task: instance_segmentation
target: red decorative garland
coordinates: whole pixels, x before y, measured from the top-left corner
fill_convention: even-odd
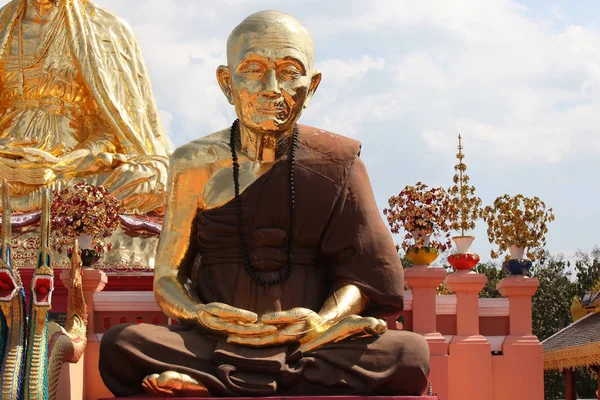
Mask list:
[[[105,249],[110,250],[113,244],[106,244],[104,239],[110,237],[119,224],[119,214],[123,212],[122,204],[102,186],[96,186],[85,183],[79,183],[71,187],[67,188],[58,193],[54,192],[54,200],[51,207],[51,219],[52,229],[60,233],[53,245],[60,254],[65,249],[71,248],[75,239],[82,234],[86,234],[94,238],[92,245],[96,251],[101,252]]]

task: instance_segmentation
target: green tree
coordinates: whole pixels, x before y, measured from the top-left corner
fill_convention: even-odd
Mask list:
[[[474,268],[474,272],[478,273],[483,274],[487,277],[488,281],[483,289],[480,294],[480,297],[485,298],[495,298],[502,297],[496,287],[499,281],[511,275],[506,271],[498,267],[496,263],[492,262],[488,262],[486,263],[480,263]]]
[[[572,274],[570,270],[570,263],[561,256],[555,257],[550,255],[543,260],[543,265],[539,264],[532,268],[531,275],[537,278],[540,282],[540,286],[532,300],[532,313],[533,333],[542,341],[570,324],[571,320],[570,307],[576,292],[576,285],[572,278]],[[565,397],[565,382],[564,377],[561,373],[553,371],[545,374],[545,399],[560,399]]]
[[[572,323],[570,311],[570,307],[577,292],[577,284],[573,280],[569,262],[562,256],[555,256],[549,255],[542,264],[535,264],[531,271],[531,275],[539,280],[540,286],[533,298],[532,302],[533,332],[542,341]]]
[[[587,253],[580,251],[576,252],[575,271],[576,275],[577,293],[578,297],[583,297],[595,285],[600,282],[600,247],[595,246],[591,252]]]
[[[542,341],[564,328],[572,323],[570,308],[575,296],[582,296],[593,288],[594,284],[600,279],[600,250],[597,246],[590,253],[580,252],[576,253],[574,267],[562,256],[555,256],[549,255],[541,264],[535,265],[530,274],[540,280],[540,286],[533,299],[532,307],[533,327],[533,333]],[[583,398],[593,398],[597,389],[597,382],[591,370],[587,368],[578,368],[575,373],[577,394]],[[545,376],[545,400],[565,399],[565,383],[564,376],[558,372],[547,372]]]

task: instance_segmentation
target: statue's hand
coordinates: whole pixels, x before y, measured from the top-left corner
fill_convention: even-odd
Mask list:
[[[327,322],[318,314],[310,309],[302,308],[295,308],[290,310],[265,314],[261,319],[262,323],[267,326],[277,327],[277,331],[266,336],[254,337],[234,335],[230,335],[227,340],[230,343],[255,347],[263,347],[283,344],[297,342],[306,334],[313,331],[325,331],[328,326]]]
[[[89,156],[92,153],[87,149],[77,149],[63,155],[59,158],[59,162],[60,164],[64,164],[66,165],[78,162],[80,160],[85,157]]]
[[[16,168],[46,168],[59,162],[59,158],[48,152],[32,147],[15,147],[8,145],[10,146],[0,146],[0,157],[3,158],[3,163]]]
[[[273,334],[277,331],[277,327],[257,322],[258,317],[256,313],[233,307],[227,304],[215,302],[199,306],[199,310],[198,321],[201,327],[216,335],[221,335],[241,337],[259,337]]]
[[[388,329],[385,321],[371,317],[363,317],[356,315],[350,315],[340,321],[336,324],[323,331],[317,329],[309,332],[300,339],[301,344],[300,348],[302,352],[307,352],[325,345],[338,342],[348,338],[354,338],[375,336],[383,334]]]
[[[36,140],[32,139],[28,139],[14,138],[8,137],[6,138],[0,138],[0,147],[4,147],[9,146],[14,148],[15,147],[34,147],[40,143]]]
[[[76,166],[73,168],[78,174],[87,173],[94,173],[106,170],[114,169],[128,160],[124,154],[118,154],[103,152],[96,154],[92,154],[88,149],[79,149],[72,152],[73,156],[71,156],[71,163],[66,165]]]
[[[300,342],[302,352],[309,351],[327,344],[338,342],[351,337],[366,337],[379,335],[385,332],[387,328],[385,321],[371,317],[363,317],[356,315],[351,315],[334,324],[324,319],[313,311],[301,308],[296,308],[288,311],[266,314],[262,319],[263,324],[275,324],[279,328],[276,333],[261,337],[242,337],[233,335],[228,337],[228,342],[251,347],[263,347],[284,344],[294,342]]]

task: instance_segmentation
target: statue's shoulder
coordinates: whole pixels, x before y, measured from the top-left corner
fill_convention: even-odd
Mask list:
[[[131,27],[126,20],[96,4],[90,1],[85,4],[86,11],[91,20],[98,29],[103,28],[107,30],[106,28],[110,27],[110,31],[114,33],[119,32],[123,36],[129,40],[135,40],[135,36]]]
[[[10,18],[16,16],[16,12],[18,9],[18,4],[20,3],[15,0],[12,0],[0,8],[0,16],[1,24],[4,25],[9,21],[5,19],[7,18],[6,17]]]
[[[360,156],[361,148],[361,142],[338,134],[314,127],[303,125],[299,125],[300,132],[299,139],[300,143],[318,153],[323,157],[331,161],[346,165],[351,164],[356,158]]]
[[[231,151],[229,145],[229,129],[226,129],[198,139],[197,139],[177,148],[171,157],[171,168],[181,172],[192,169],[197,169],[209,166],[224,160],[228,160],[231,156]]]
[[[7,10],[12,10],[14,7],[15,0],[13,0],[0,7],[0,15],[1,15],[7,12]]]

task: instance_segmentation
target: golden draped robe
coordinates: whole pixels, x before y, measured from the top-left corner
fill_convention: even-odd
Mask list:
[[[78,110],[78,114],[93,113],[98,117],[101,132],[94,136],[92,131],[97,130],[96,125],[89,129],[92,134],[91,138],[82,137],[75,141],[61,138],[62,132],[50,129],[41,129],[42,134],[55,135],[54,142],[65,142],[67,152],[83,144],[94,153],[106,152],[124,155],[125,161],[119,166],[83,176],[77,176],[76,172],[67,176],[83,179],[94,184],[103,184],[121,200],[129,212],[146,213],[163,205],[167,165],[171,150],[170,140],[163,132],[148,76],[138,44],[129,26],[122,20],[91,2],[79,0],[58,0],[57,7],[64,7],[64,17],[55,41],[62,37],[72,58],[72,64],[77,70],[77,78],[81,79],[87,95],[91,97],[94,110]],[[26,6],[26,0],[13,0],[0,10],[0,60],[7,58],[15,29]],[[56,67],[52,60],[54,48],[52,46],[45,60],[40,61],[43,74]],[[27,136],[23,129],[17,128],[9,132],[0,132],[0,137],[11,137],[21,134]],[[50,99],[44,98],[35,101],[55,104],[55,100],[63,104],[63,99]],[[51,138],[42,136],[40,142],[51,143]],[[4,103],[3,112],[8,110]],[[56,47],[58,43],[50,45]]]

